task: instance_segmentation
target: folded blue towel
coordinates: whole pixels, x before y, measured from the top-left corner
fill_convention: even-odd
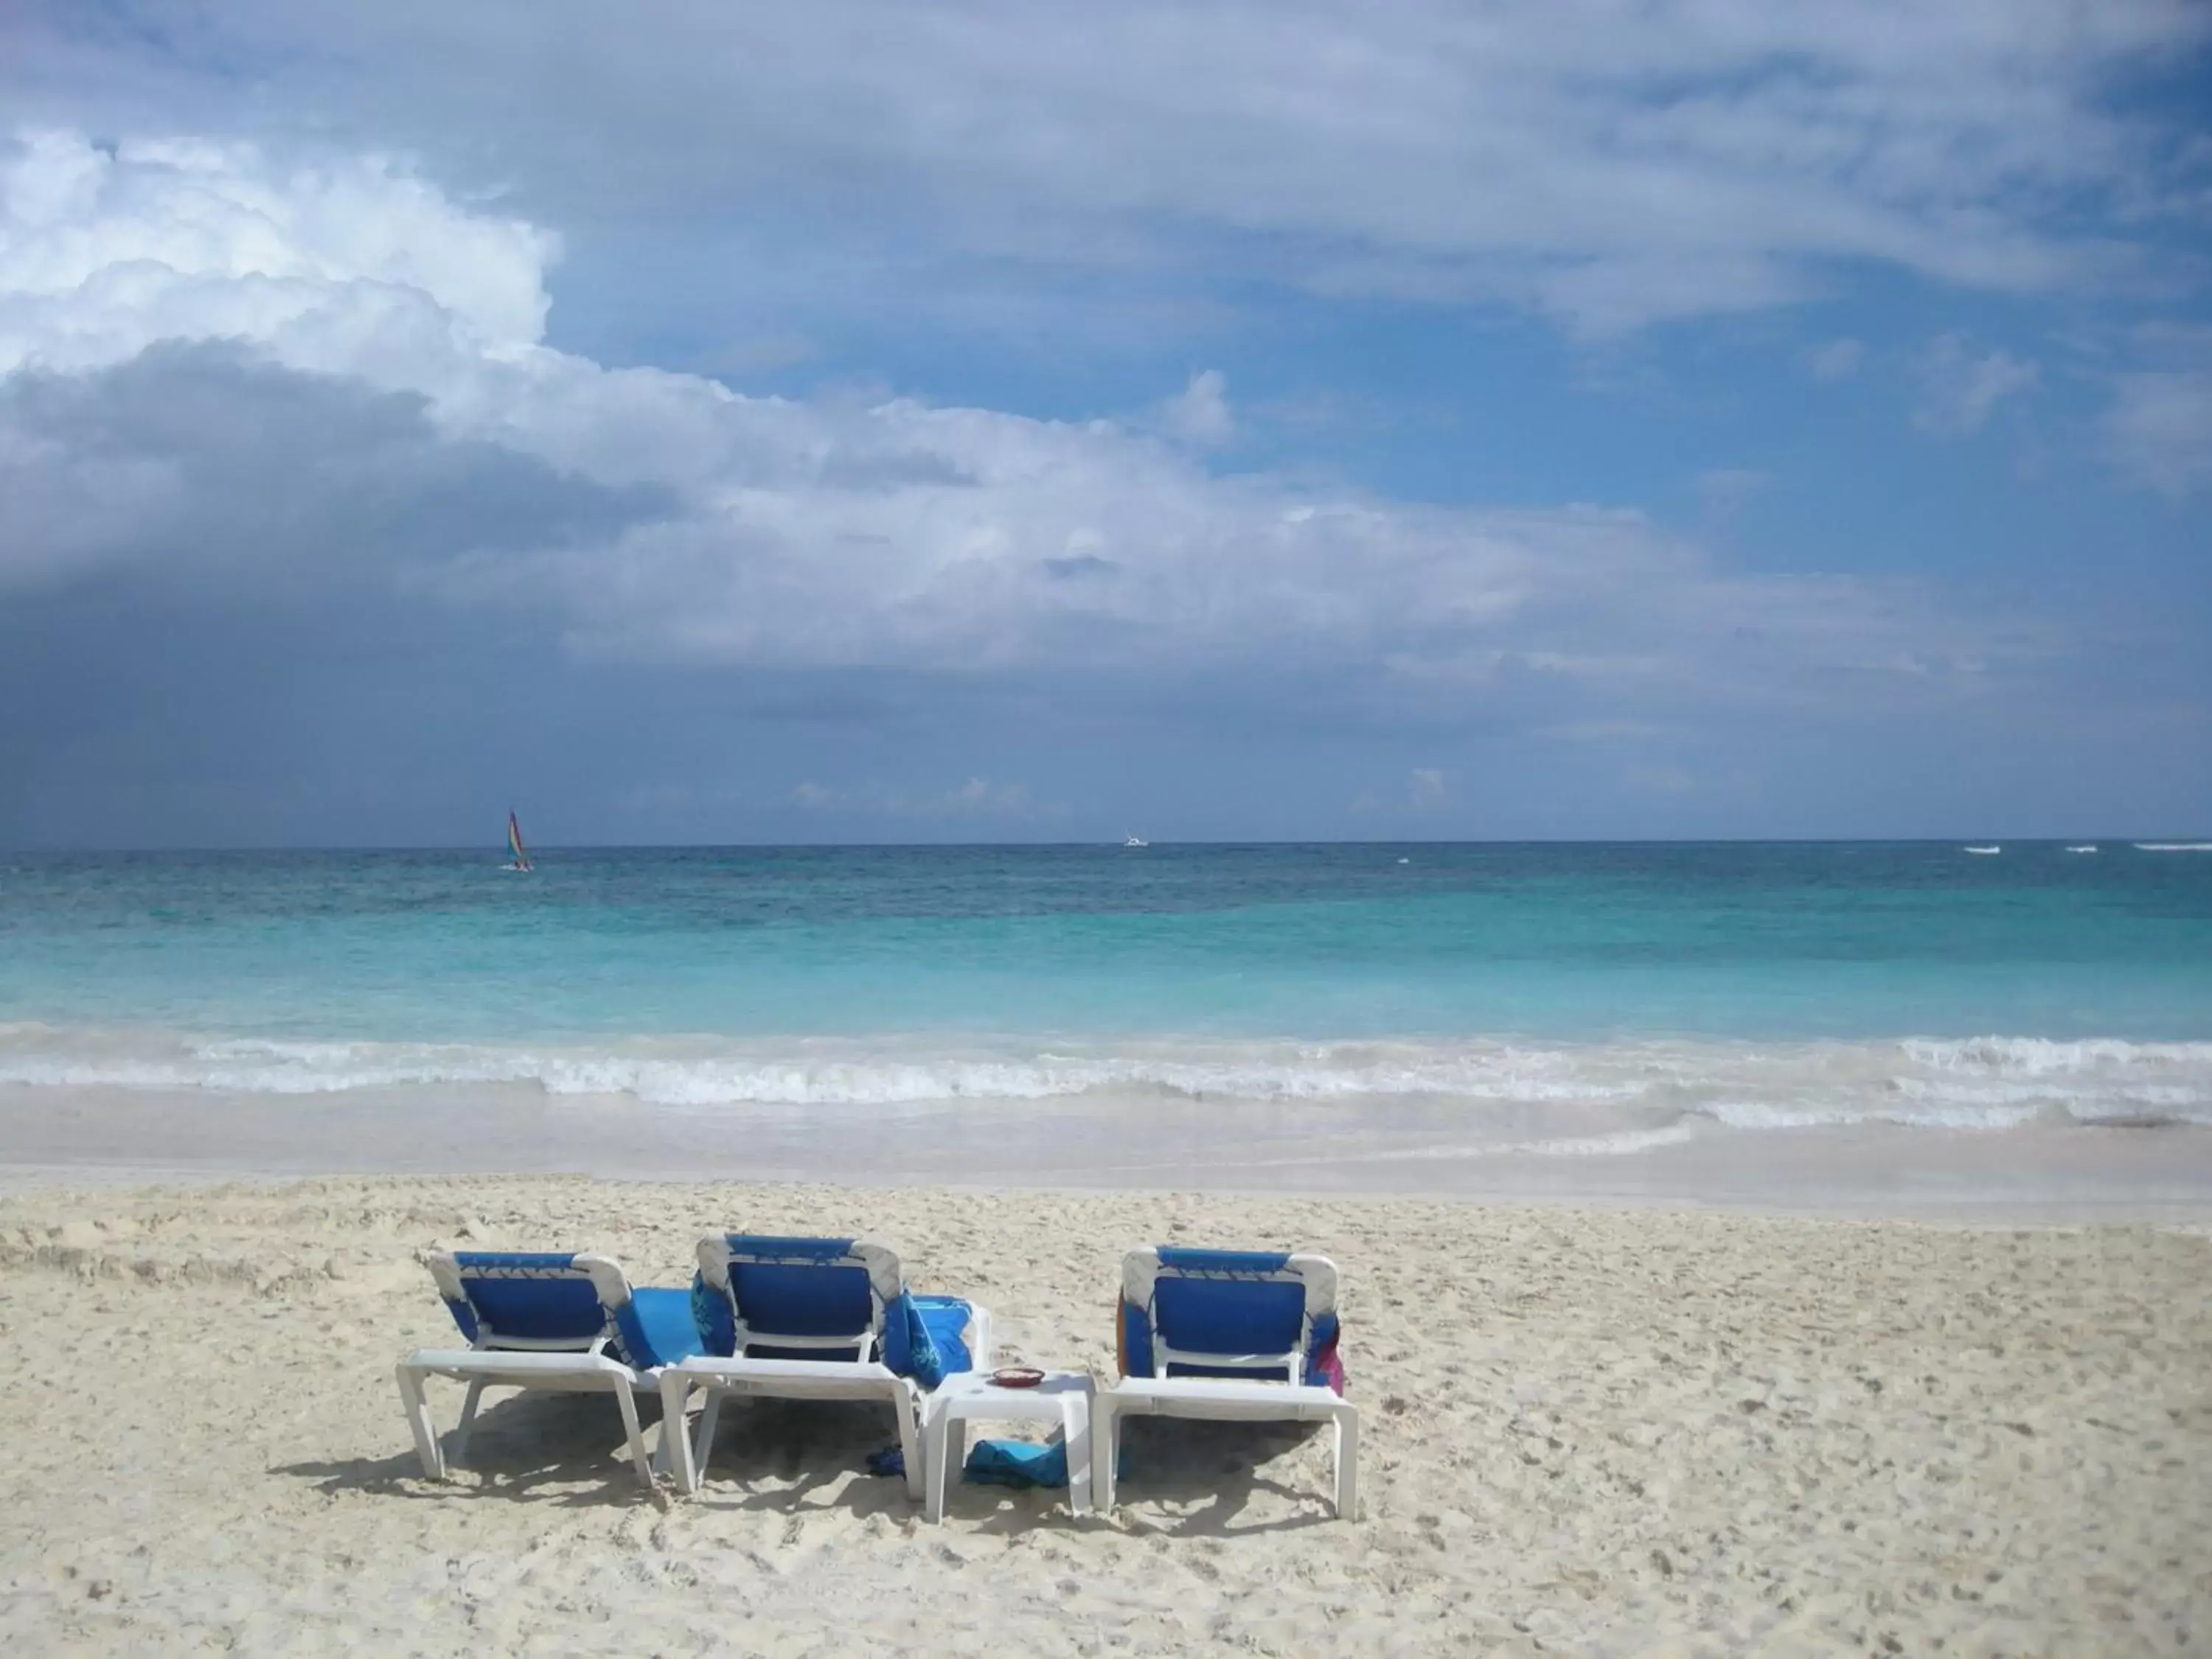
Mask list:
[[[1047,1445],[1010,1440],[981,1440],[971,1449],[963,1472],[964,1480],[1018,1487],[1048,1486],[1063,1487],[1068,1483],[1065,1444],[1057,1439]],[[902,1476],[905,1471],[902,1449],[894,1444],[870,1455],[866,1464],[872,1474],[885,1477]]]
[[[970,1449],[963,1468],[963,1480],[1018,1488],[1066,1486],[1069,1480],[1065,1442],[1057,1438],[1045,1444],[1012,1440],[981,1440]]]
[[[982,1440],[970,1449],[962,1474],[965,1481],[1017,1487],[1065,1487],[1068,1483],[1065,1443],[1058,1437],[1045,1444],[1009,1440]],[[866,1464],[872,1474],[887,1477],[904,1475],[903,1449],[894,1444],[870,1455]],[[1117,1478],[1127,1473],[1127,1449],[1125,1443],[1117,1460]]]

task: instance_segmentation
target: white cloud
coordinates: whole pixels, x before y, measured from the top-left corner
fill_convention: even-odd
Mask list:
[[[1919,395],[1913,421],[1924,431],[1946,437],[1961,437],[1980,431],[2003,401],[2028,392],[2039,381],[2039,366],[1999,349],[1979,350],[1955,331],[1938,337],[1922,356],[1919,369]]]
[[[2124,374],[2116,380],[2113,401],[2103,421],[2107,452],[2118,468],[2134,481],[2178,499],[2212,487],[2212,369],[2190,368]]]
[[[2191,208],[2186,123],[2112,96],[2134,70],[2160,67],[2206,40],[2212,15],[2187,0],[1836,0],[1816,7],[1735,0],[1520,0],[1471,9],[1451,0],[1396,0],[1358,9],[1297,0],[1257,12],[1243,0],[1129,0],[1113,5],[874,0],[749,12],[740,28],[718,7],[629,12],[543,0],[378,0],[302,8],[283,0],[242,0],[176,21],[155,48],[125,35],[26,23],[0,80],[20,107],[157,103],[194,125],[238,118],[235,64],[277,62],[284,72],[258,84],[250,117],[261,130],[411,136],[449,155],[528,158],[532,200],[562,204],[564,222],[760,225],[764,248],[825,198],[853,203],[873,221],[861,244],[1072,266],[1254,274],[1334,291],[1513,300],[1595,330],[1771,305],[1820,291],[1842,262],[1875,262],[1961,287],[2016,292],[2090,286],[2124,277]],[[531,40],[530,74],[513,74],[514,42]],[[866,258],[829,256],[841,279]]]
[[[46,137],[10,161],[0,214],[0,362],[84,371],[122,362],[152,340],[237,340],[274,363],[415,397],[447,440],[513,453],[584,489],[644,491],[662,506],[615,513],[601,534],[410,548],[407,580],[450,604],[556,612],[577,651],[653,662],[1062,672],[1354,670],[1446,703],[1538,691],[1557,699],[1674,695],[1867,699],[1881,684],[1923,696],[1966,690],[2045,647],[1996,618],[1954,617],[1920,587],[1842,578],[1734,575],[1635,513],[1582,506],[1499,512],[1398,503],[1265,474],[1215,477],[1186,452],[1125,423],[1052,422],[908,400],[749,398],[697,376],[604,367],[539,343],[549,237],[517,221],[480,216],[386,163],[288,169],[245,149],[145,145],[112,158],[69,137]],[[52,580],[75,555],[64,544],[0,549],[0,567]],[[978,779],[931,810],[1017,810],[1018,796]],[[8,428],[27,467],[62,477],[29,428]],[[124,480],[149,514],[177,480]],[[1220,398],[1200,375],[1185,397]]]
[[[392,351],[417,361],[437,352],[510,356],[540,338],[549,305],[541,277],[558,240],[527,224],[468,212],[386,161],[374,156],[311,168],[278,169],[246,148],[184,141],[140,142],[103,151],[77,134],[50,131],[26,134],[0,170],[0,374],[27,363],[64,369],[114,363],[161,339],[235,337],[268,344],[296,367],[363,373]]]
[[[1855,378],[1862,367],[1865,355],[1864,344],[1856,338],[1840,337],[1822,343],[1808,350],[1804,357],[1806,368],[1814,379],[1825,382],[1834,382]]]
[[[1193,374],[1184,392],[1164,401],[1160,407],[1160,424],[1170,435],[1201,448],[1227,442],[1235,434],[1235,424],[1227,398],[1225,378],[1219,370],[1207,370]]]

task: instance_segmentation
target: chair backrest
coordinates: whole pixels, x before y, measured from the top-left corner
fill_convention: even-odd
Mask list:
[[[708,1236],[696,1248],[704,1297],[695,1303],[695,1312],[709,1352],[750,1358],[871,1360],[884,1358],[887,1310],[899,1301],[904,1287],[896,1249],[882,1241],[733,1234]]]
[[[1124,1259],[1117,1333],[1121,1372],[1132,1376],[1216,1376],[1304,1382],[1316,1381],[1315,1369],[1333,1349],[1338,1333],[1336,1268],[1328,1258],[1314,1255],[1157,1247],[1130,1251]]]
[[[607,1258],[589,1255],[523,1252],[433,1253],[428,1263],[441,1296],[460,1329],[474,1347],[557,1352],[589,1352],[615,1338],[614,1316],[632,1299],[629,1281],[619,1266]]]

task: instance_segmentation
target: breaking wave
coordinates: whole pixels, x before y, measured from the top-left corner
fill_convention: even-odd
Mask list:
[[[1183,1099],[1347,1103],[1388,1097],[1465,1101],[1471,1110],[1513,1108],[1515,1122],[1559,1121],[1578,1131],[1522,1143],[1527,1150],[1565,1155],[1586,1144],[1578,1122],[1595,1113],[1613,1128],[1600,1139],[1607,1151],[1696,1121],[1748,1131],[1863,1123],[1996,1131],[2034,1122],[2212,1125],[2212,1042],[2143,1042],[2010,1036],[1806,1042],[1632,1040],[1550,1044],[1501,1041],[1310,1042],[1139,1039],[1056,1043],[1000,1040],[659,1039],[518,1046],[285,1041],[0,1024],[0,1085],[310,1097],[380,1091],[521,1087],[562,1097],[621,1097],[668,1109],[889,1105],[949,1100],[1030,1102],[1088,1096],[1142,1095]]]

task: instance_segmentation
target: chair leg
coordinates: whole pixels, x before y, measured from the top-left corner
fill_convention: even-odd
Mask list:
[[[933,1525],[942,1521],[948,1488],[949,1437],[952,1425],[948,1414],[940,1408],[926,1410],[921,1436],[926,1480],[923,1519]]]
[[[1093,1396],[1090,1452],[1093,1507],[1099,1515],[1110,1517],[1115,1503],[1115,1468],[1118,1453],[1119,1417],[1112,1394],[1103,1390]]]
[[[707,1389],[704,1406],[700,1418],[692,1453],[696,1482],[702,1481],[709,1464],[720,1410],[726,1390],[721,1387],[710,1384]]]
[[[678,1491],[687,1496],[696,1492],[698,1479],[684,1425],[691,1384],[687,1377],[672,1371],[664,1373],[659,1384],[663,1413],[659,1449],[664,1468],[671,1475]]]
[[[426,1480],[443,1480],[447,1469],[425,1397],[422,1374],[404,1361],[397,1368],[398,1383],[414,1443]]]
[[[628,1446],[640,1478],[649,1490],[654,1486],[653,1467],[643,1437],[633,1391],[626,1380],[617,1376],[611,1384],[623,1419]]]
[[[911,1390],[903,1385],[890,1400],[900,1438],[906,1484],[910,1499],[920,1504],[925,1499],[925,1462],[919,1425],[920,1401]]]
[[[1062,1401],[1063,1446],[1068,1470],[1067,1497],[1071,1515],[1081,1516],[1092,1510],[1091,1416],[1089,1400],[1081,1395],[1068,1396]]]
[[[1359,1419],[1356,1410],[1346,1409],[1335,1415],[1335,1492],[1334,1504],[1338,1519],[1356,1520],[1358,1514]]]
[[[481,1380],[471,1380],[468,1385],[453,1441],[452,1461],[458,1464],[465,1462],[475,1419],[485,1382]]]

